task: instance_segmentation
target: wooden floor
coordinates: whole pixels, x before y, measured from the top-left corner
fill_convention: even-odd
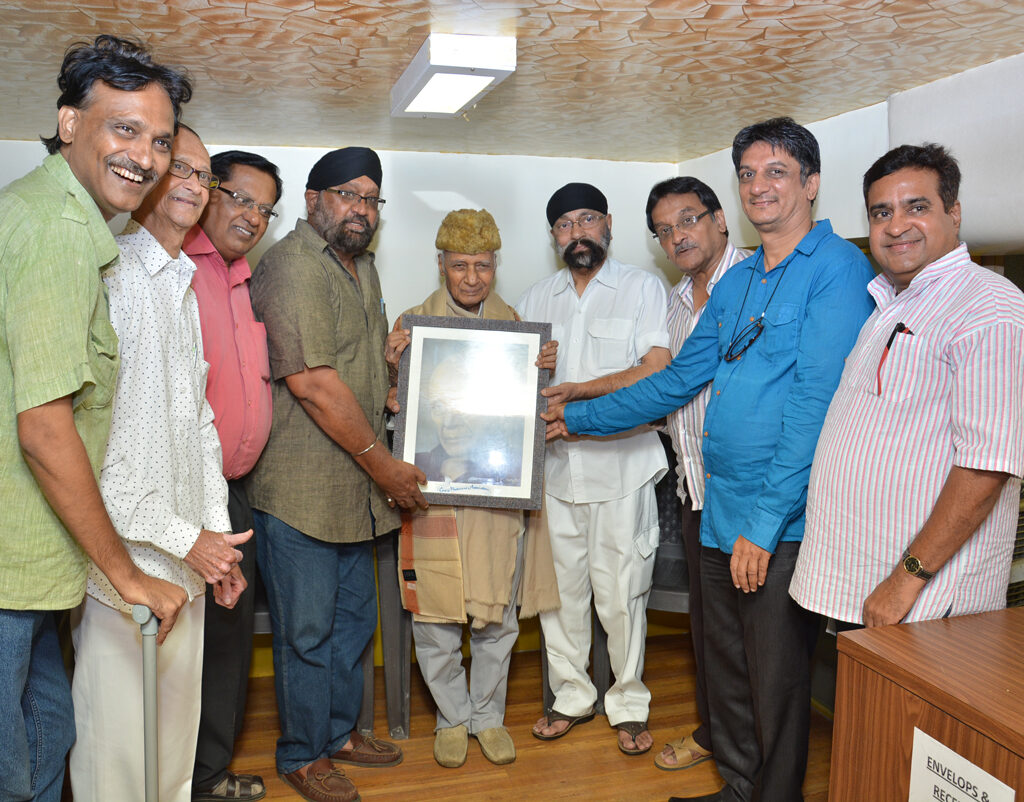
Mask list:
[[[398,742],[405,752],[404,763],[389,769],[348,769],[348,773],[366,802],[374,800],[550,800],[577,799],[638,802],[664,800],[673,795],[696,795],[715,792],[722,784],[712,761],[684,771],[664,772],[653,766],[653,755],[667,741],[692,728],[695,718],[692,675],[692,654],[686,636],[662,636],[648,639],[645,680],[653,695],[649,722],[656,748],[639,758],[622,755],[616,747],[616,735],[603,716],[575,729],[565,738],[549,743],[532,738],[530,728],[541,713],[539,656],[536,651],[513,654],[505,722],[516,744],[518,760],[506,766],[494,766],[482,756],[475,741],[471,738],[468,761],[459,769],[442,769],[432,758],[434,712],[430,694],[414,666],[411,693],[411,738]],[[237,746],[233,770],[262,774],[268,785],[268,800],[302,800],[277,775],[274,766],[274,746],[279,733],[272,677],[252,680],[243,733]],[[809,765],[804,790],[806,802],[826,802],[831,744],[831,723],[817,712],[812,715]],[[377,736],[387,736],[382,674],[378,668],[375,715]]]

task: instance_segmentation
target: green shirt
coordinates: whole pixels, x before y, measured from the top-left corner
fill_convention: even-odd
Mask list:
[[[323,432],[288,389],[284,378],[308,368],[331,366],[352,392],[376,435],[385,442],[385,406],[389,384],[383,344],[389,330],[372,253],[356,258],[358,281],[343,267],[323,238],[304,220],[299,219],[294,230],[266,252],[253,272],[250,289],[255,315],[266,327],[273,385],[273,418],[269,440],[247,483],[251,506],[274,516],[307,535],[326,542],[345,543],[369,540],[375,530],[382,534],[399,526],[399,514],[387,505],[385,495],[348,453]]]
[[[4,405],[0,418],[0,609],[65,609],[78,605],[84,594],[88,560],[49,505],[20,451],[16,414],[71,394],[75,423],[97,477],[104,457],[118,366],[117,338],[109,320],[106,296],[99,272],[119,255],[117,246],[96,204],[74,176],[62,155],[49,155],[39,167],[0,191],[0,402]]]

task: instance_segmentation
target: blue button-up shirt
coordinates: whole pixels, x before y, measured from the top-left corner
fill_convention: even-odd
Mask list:
[[[861,250],[834,234],[828,220],[822,220],[804,237],[791,254],[772,270],[765,272],[762,248],[725,274],[710,297],[697,326],[670,365],[658,373],[607,396],[566,406],[565,419],[571,432],[606,435],[657,419],[685,404],[713,379],[702,439],[705,464],[706,495],[701,527],[701,543],[730,554],[738,535],[773,553],[779,541],[800,541],[803,535],[808,477],[817,439],[846,358],[874,305],[865,287],[875,276]],[[764,329],[756,341],[737,360],[726,362],[723,358],[737,334],[763,314]]]

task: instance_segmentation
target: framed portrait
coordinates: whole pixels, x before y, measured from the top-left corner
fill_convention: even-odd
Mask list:
[[[535,366],[541,346],[550,339],[551,324],[413,315],[404,315],[403,326],[410,330],[411,342],[400,359],[398,386],[399,411],[395,421],[394,456],[417,466],[428,476],[423,493],[429,503],[500,508],[541,509],[546,428],[537,415],[546,408],[546,399],[539,393],[549,382],[548,372]]]

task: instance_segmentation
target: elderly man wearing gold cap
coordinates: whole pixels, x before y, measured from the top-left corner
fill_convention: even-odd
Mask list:
[[[523,511],[433,505],[427,510],[403,514],[402,537],[403,567],[415,570],[415,591],[402,581],[403,602],[414,615],[413,629],[418,665],[438,707],[434,756],[439,765],[455,769],[466,761],[469,734],[477,738],[485,758],[498,765],[512,762],[516,755],[514,744],[503,723],[510,655],[519,630],[515,606],[520,598],[524,617],[559,607],[559,602],[546,527],[525,526]],[[462,209],[448,213],[437,232],[438,265],[444,285],[404,314],[519,320],[515,310],[491,290],[496,270],[496,253],[501,245],[499,230],[487,210]],[[386,342],[385,353],[394,382],[400,356],[409,342],[409,331],[402,329],[400,317]],[[463,624],[470,619],[471,682],[467,683],[461,652]],[[537,366],[554,369],[557,342],[544,345]]]

